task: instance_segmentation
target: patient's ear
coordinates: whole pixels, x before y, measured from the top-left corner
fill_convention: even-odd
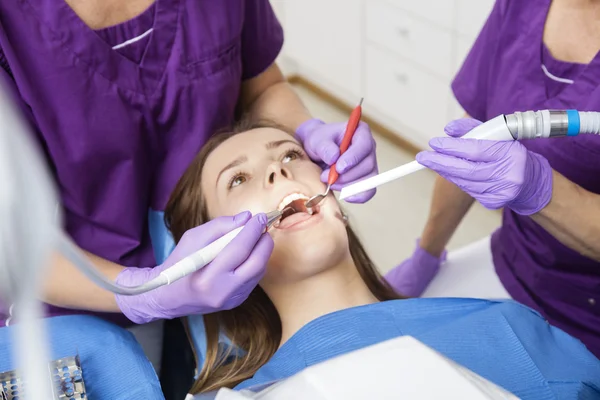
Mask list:
[[[343,211],[342,210],[340,214],[340,218],[346,227],[347,226],[349,225],[349,216]]]

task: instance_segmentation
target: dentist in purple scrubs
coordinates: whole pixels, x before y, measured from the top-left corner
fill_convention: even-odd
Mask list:
[[[137,285],[147,281],[183,257],[244,223],[245,229],[208,267],[169,286],[138,296],[116,296],[96,286],[58,255],[46,282],[44,298],[48,305],[48,316],[95,312],[124,325],[137,324],[233,308],[245,300],[262,276],[273,246],[270,236],[262,233],[266,223],[264,213],[253,217],[247,213],[218,219],[189,231],[164,264],[156,265],[149,229],[149,214],[161,211],[180,176],[213,132],[232,123],[240,111],[258,118],[270,118],[295,130],[310,156],[327,168],[336,161],[341,176],[337,186],[377,173],[374,141],[367,125],[361,124],[347,153],[340,157],[338,148],[346,123],[329,124],[312,119],[274,62],[283,45],[283,33],[268,0],[154,0],[88,2],[77,0],[31,0],[0,2],[0,75],[17,95],[34,128],[58,184],[68,232],[101,271],[121,285]],[[0,311],[0,325],[19,319],[6,309]],[[352,200],[363,203],[375,194],[371,192]]]
[[[445,246],[475,199],[489,209],[504,208],[502,226],[492,235],[490,248],[493,260],[493,280],[501,282],[496,294],[504,294],[540,312],[549,322],[581,340],[595,355],[600,357],[600,136],[595,135],[517,142],[496,142],[459,139],[479,123],[501,114],[519,111],[547,109],[575,109],[581,111],[600,111],[600,2],[587,0],[497,0],[492,12],[452,85],[455,96],[471,118],[453,121],[445,129],[449,137],[431,140],[430,145],[434,151],[418,154],[417,160],[440,174],[436,183],[429,219],[412,257],[388,273],[387,278],[397,289],[418,297],[440,268]]]

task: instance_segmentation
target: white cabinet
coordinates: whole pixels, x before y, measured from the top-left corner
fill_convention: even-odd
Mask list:
[[[415,17],[429,22],[434,25],[447,28],[452,29],[454,25],[454,20],[455,0],[386,0],[391,4],[406,12],[409,17]],[[368,3],[372,0],[365,0]],[[480,0],[471,0],[475,2]]]
[[[402,131],[408,140],[421,147],[427,147],[429,139],[440,135],[446,122],[448,98],[450,93],[446,82],[436,78],[398,57],[374,47],[370,46],[367,49],[367,62],[366,97],[372,105],[402,124]]]
[[[362,93],[361,81],[363,56],[361,52],[363,37],[361,29],[361,22],[362,0],[287,0],[285,4],[285,13],[286,57],[292,58],[297,64],[298,72],[307,75],[327,90],[341,94],[352,102],[356,102]]]
[[[369,0],[366,5],[366,35],[369,42],[384,47],[410,61],[414,62],[424,69],[440,76],[450,78],[452,71],[452,37],[451,30],[434,26],[422,20],[411,17],[404,11],[381,0]]]
[[[354,105],[359,97],[365,97],[364,112],[403,138],[422,148],[426,147],[430,138],[440,135],[444,126],[449,120],[462,116],[463,112],[451,93],[450,83],[463,62],[494,4],[494,0],[271,0],[282,23],[286,36],[283,57],[294,64],[294,72],[308,79],[350,106]]]

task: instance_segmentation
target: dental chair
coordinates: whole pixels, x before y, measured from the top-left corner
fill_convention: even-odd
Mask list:
[[[135,400],[160,400],[164,399],[160,383],[152,365],[146,357],[142,349],[131,333],[120,327],[97,317],[84,315],[54,317],[44,319],[45,329],[49,338],[51,360],[79,356],[88,399]],[[0,373],[16,369],[13,354],[15,336],[15,326],[0,328]]]

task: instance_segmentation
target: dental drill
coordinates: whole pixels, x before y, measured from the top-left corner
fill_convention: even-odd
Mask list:
[[[475,139],[499,141],[524,140],[531,139],[576,136],[580,134],[600,134],[600,112],[582,112],[574,110],[559,111],[549,110],[517,112],[513,114],[502,114],[478,126],[462,137],[466,139]],[[396,168],[347,186],[342,189],[339,196],[340,201],[426,168],[416,161],[412,161]]]
[[[61,254],[78,267],[88,278],[101,287],[116,294],[125,295],[138,295],[172,283],[186,276],[203,268],[215,259],[224,248],[243,230],[243,226],[233,230],[199,250],[184,258],[162,272],[155,278],[141,285],[134,287],[127,287],[116,284],[108,279],[101,273],[98,270],[63,231],[57,232],[59,236],[58,244]],[[287,208],[267,213],[267,223],[266,230],[268,231],[274,223],[280,220],[284,212]]]

